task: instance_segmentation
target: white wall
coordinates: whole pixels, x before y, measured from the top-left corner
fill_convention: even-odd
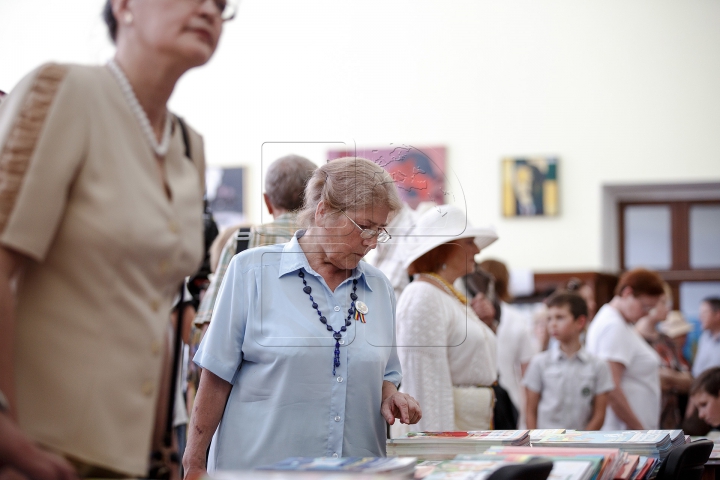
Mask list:
[[[511,266],[548,270],[601,269],[601,186],[605,183],[664,183],[720,180],[720,3],[715,0],[555,0],[366,0],[354,2],[331,0],[242,0],[239,17],[227,26],[218,52],[208,66],[184,76],[170,104],[205,135],[210,163],[249,166],[250,220],[261,220],[260,177],[264,142],[305,141],[355,143],[360,146],[446,144],[456,198],[463,192],[472,222],[495,224],[502,239],[480,255],[504,258]],[[0,89],[8,90],[27,70],[48,59],[88,63],[101,61],[112,55],[98,17],[102,1],[1,0],[0,13],[4,25],[0,32]],[[500,215],[500,160],[503,156],[545,153],[560,156],[561,216],[551,219],[503,219]],[[326,146],[322,144],[292,145],[293,149],[322,163]],[[266,157],[284,150],[280,145],[265,146]]]

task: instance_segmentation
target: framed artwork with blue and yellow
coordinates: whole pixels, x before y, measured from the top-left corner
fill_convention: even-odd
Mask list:
[[[558,158],[550,156],[529,156],[527,157],[510,157],[502,159],[502,212],[504,217],[551,216],[557,216],[559,210],[558,187]]]

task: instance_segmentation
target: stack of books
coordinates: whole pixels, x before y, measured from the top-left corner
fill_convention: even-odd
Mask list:
[[[423,460],[447,460],[452,459],[459,454],[476,454],[481,453],[493,446],[521,446],[530,445],[529,430],[496,430],[492,431],[446,432],[411,432],[404,436],[387,440],[387,456],[408,456],[417,457]]]
[[[638,456],[631,456],[617,448],[576,448],[564,447],[492,447],[485,453],[489,455],[500,455],[508,459],[518,459],[524,456],[533,456],[547,458],[556,463],[582,461],[591,463],[591,477],[599,480],[630,479],[635,467],[639,460]],[[624,471],[629,472],[624,475]]]
[[[407,476],[413,473],[418,459],[411,457],[398,458],[394,457],[348,457],[340,458],[322,457],[318,458],[304,457],[292,457],[271,465],[259,467],[255,470],[283,472],[320,472],[336,474],[340,473],[363,474],[403,475]]]
[[[638,464],[632,476],[631,475],[631,480],[645,480],[650,478],[651,473],[655,473],[655,469],[659,468],[660,463],[657,458],[641,456],[640,455]]]
[[[533,442],[533,446],[556,447],[572,447],[617,448],[629,454],[658,458],[662,460],[667,456],[674,445],[670,433],[679,431],[660,430],[648,431],[568,431],[564,434],[550,435]],[[675,435],[675,444],[685,443],[685,438],[681,431]]]
[[[535,429],[529,431],[530,441],[531,444],[545,437],[545,436],[549,436],[561,434],[566,433],[567,429]]]
[[[494,472],[504,466],[527,462],[535,458],[530,456],[506,458],[502,455],[468,455],[458,457],[452,460],[436,461],[425,461],[418,464],[415,473],[414,480],[484,480]],[[553,466],[553,471],[556,475],[551,474],[549,479],[576,480],[589,480],[593,478],[586,472],[590,462],[576,462],[576,465]]]
[[[676,430],[648,430],[644,432],[651,433],[667,433],[670,437],[672,448],[689,442],[689,436],[685,435],[682,429]],[[634,432],[639,433],[642,431],[635,431]]]

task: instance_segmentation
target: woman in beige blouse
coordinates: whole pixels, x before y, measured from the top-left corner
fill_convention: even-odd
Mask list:
[[[179,78],[188,70],[207,63],[217,47],[223,23],[234,15],[234,3],[221,0],[108,0],[104,16],[118,51],[106,66],[45,64],[29,74],[14,88],[0,108],[0,332],[0,389],[8,396],[8,414],[34,442],[69,459],[81,476],[146,476],[171,299],[184,277],[196,271],[203,256],[202,209],[204,159],[202,138],[169,112],[166,104]],[[60,463],[51,478],[67,478],[67,463]]]

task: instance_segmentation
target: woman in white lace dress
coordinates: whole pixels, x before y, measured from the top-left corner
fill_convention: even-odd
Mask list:
[[[404,374],[400,390],[413,396],[423,406],[423,418],[415,426],[392,425],[393,438],[411,431],[479,430],[492,428],[493,392],[491,387],[497,376],[495,335],[488,326],[478,319],[465,296],[453,287],[453,281],[474,270],[474,256],[498,238],[492,229],[472,227],[467,221],[465,212],[454,206],[447,205],[430,209],[421,216],[415,230],[419,240],[404,262],[415,279],[403,292],[398,301],[397,310],[397,330],[398,352]]]

